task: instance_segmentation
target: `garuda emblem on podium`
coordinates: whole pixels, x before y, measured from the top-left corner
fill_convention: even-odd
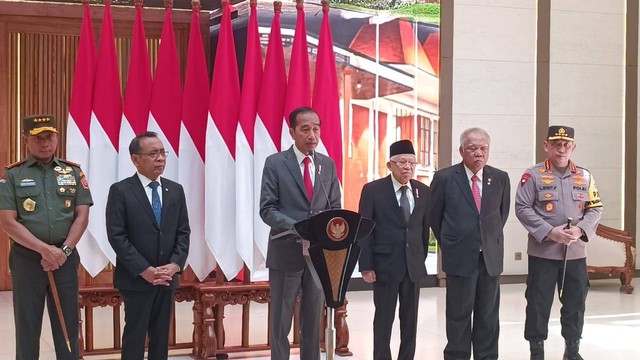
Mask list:
[[[336,241],[340,241],[344,239],[348,234],[349,230],[349,226],[345,219],[341,217],[335,217],[330,220],[327,225],[327,235],[331,240]]]

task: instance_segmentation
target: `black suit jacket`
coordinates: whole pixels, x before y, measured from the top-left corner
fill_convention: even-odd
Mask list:
[[[437,171],[431,184],[432,194],[431,211],[432,228],[441,249],[442,257],[442,268],[445,273],[460,276],[468,276],[477,270],[478,253],[482,247],[483,254],[487,271],[490,276],[498,276],[503,270],[504,239],[503,228],[509,215],[510,197],[510,184],[508,174],[496,168],[486,165],[483,169],[481,212],[477,210],[463,163],[459,164]]]
[[[341,208],[341,192],[334,162],[331,158],[319,153],[314,153],[315,175],[312,201],[308,200],[300,167],[293,149],[294,145],[288,149],[272,155],[266,159],[263,171],[260,201],[260,215],[263,221],[271,228],[270,237],[285,231],[293,229],[295,223],[308,218],[324,210]],[[302,247],[295,235],[282,238],[269,240],[266,264],[267,268],[285,271],[298,271],[303,269],[305,263],[302,253]]]
[[[360,214],[375,221],[375,227],[371,235],[360,241],[361,251],[359,262],[359,271],[374,270],[376,274],[376,280],[382,282],[401,281],[408,270],[411,281],[417,282],[427,275],[425,260],[428,252],[429,224],[427,205],[430,201],[430,188],[417,180],[410,180],[415,204],[408,225],[404,222],[394,189],[391,175],[384,178],[370,182],[363,187],[359,207]]]
[[[172,262],[177,264],[181,270],[184,268],[189,248],[190,230],[184,191],[181,185],[165,178],[161,178],[162,209],[162,222],[160,226],[154,217],[150,202],[138,176],[135,175],[112,185],[109,192],[106,210],[106,223],[108,238],[117,256],[117,261],[114,273],[114,286],[119,289],[126,290],[148,290],[153,286],[139,275],[150,266],[161,266]],[[179,274],[176,273],[171,283],[171,287],[175,288],[179,282]]]

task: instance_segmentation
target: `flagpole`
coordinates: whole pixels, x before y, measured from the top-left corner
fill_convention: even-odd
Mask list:
[[[206,139],[206,130],[209,110],[210,88],[209,78],[203,45],[200,17],[201,4],[199,0],[193,0],[192,4],[191,23],[189,31],[189,40],[185,71],[182,110],[182,125],[180,134],[179,149],[180,154],[178,180],[183,185],[185,192],[185,198],[189,212],[191,236],[187,261],[200,281],[204,281],[215,267],[216,263],[212,253],[205,240],[205,201],[203,197],[204,191]]]

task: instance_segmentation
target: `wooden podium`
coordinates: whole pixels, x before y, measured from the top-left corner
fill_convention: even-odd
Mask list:
[[[353,211],[341,210],[327,210],[295,224],[295,230],[303,242],[303,254],[314,279],[323,290],[325,295],[326,311],[325,348],[328,360],[333,360],[336,352],[335,342],[334,311],[344,306],[347,287],[360,253],[360,248],[356,241],[369,235],[374,227],[374,222]]]

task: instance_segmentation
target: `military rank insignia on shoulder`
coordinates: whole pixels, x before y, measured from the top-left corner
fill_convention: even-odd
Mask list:
[[[11,169],[20,165],[21,165],[26,162],[26,160],[22,160],[8,165],[4,168],[6,169]]]
[[[65,159],[60,159],[60,161],[68,165],[79,168],[81,167],[80,164],[69,161]]]

